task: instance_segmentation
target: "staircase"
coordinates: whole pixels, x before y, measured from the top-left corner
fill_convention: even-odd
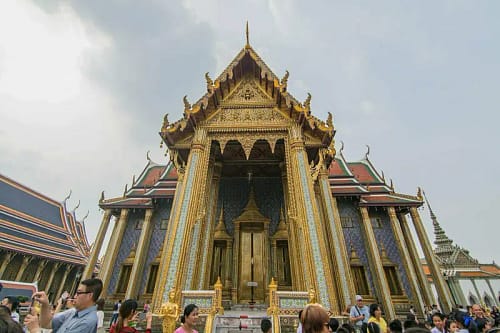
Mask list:
[[[243,304],[232,305],[231,310],[226,310],[223,315],[217,315],[214,320],[214,333],[261,333],[261,323],[262,319],[266,318],[270,319],[266,312],[267,306],[265,305],[257,305],[251,306]]]

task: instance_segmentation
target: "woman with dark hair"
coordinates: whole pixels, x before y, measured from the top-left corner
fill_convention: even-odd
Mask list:
[[[4,305],[0,305],[0,332],[13,333],[22,333],[23,329],[20,324],[14,321],[11,317],[11,313],[10,308]]]
[[[451,318],[447,318],[445,322],[445,332],[448,333],[458,333],[459,329],[458,326],[457,321]]]
[[[436,313],[434,313],[431,318],[434,326],[431,330],[431,333],[445,333],[445,327],[444,329],[445,320],[445,316],[442,314],[438,312]]]
[[[329,333],[329,316],[326,310],[319,304],[308,304],[302,312],[300,320],[302,324],[302,333]]]
[[[198,333],[194,328],[196,324],[199,315],[199,311],[198,307],[194,304],[188,304],[184,309],[183,316],[182,314],[180,318],[182,325],[174,331],[176,332],[174,333]]]
[[[137,318],[139,314],[137,310],[138,305],[137,301],[132,299],[128,299],[122,303],[119,309],[119,314],[118,319],[116,323],[112,325],[109,331],[111,333],[136,333],[138,332],[135,326],[137,323]],[[146,333],[151,333],[152,315],[150,311],[146,316]]]
[[[368,323],[374,323],[378,325],[380,329],[380,333],[389,333],[387,324],[384,318],[382,318],[382,312],[380,306],[377,304],[371,304],[369,308],[370,317],[368,321]]]
[[[457,331],[460,333],[478,333],[478,330],[473,319],[469,314],[469,313],[458,310],[452,314],[452,316],[456,321],[458,325],[459,330]]]

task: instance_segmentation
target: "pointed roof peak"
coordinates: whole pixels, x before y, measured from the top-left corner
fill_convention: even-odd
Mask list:
[[[249,30],[248,19],[246,22],[246,43],[245,48],[249,48],[250,47],[249,38]]]
[[[441,253],[448,252],[452,251],[452,247],[453,241],[449,239],[445,232],[440,225],[431,207],[428,199],[424,191],[422,191],[423,196],[430,212],[430,216],[433,224],[434,230],[435,239],[434,243],[437,247],[435,248],[436,253]]]

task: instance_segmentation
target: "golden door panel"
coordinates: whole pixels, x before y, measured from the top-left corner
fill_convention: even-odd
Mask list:
[[[264,303],[265,294],[264,289],[264,236],[262,231],[241,231],[240,250],[240,270],[239,299],[240,303],[252,301],[252,288],[247,284],[250,282],[256,282],[257,286],[253,288],[253,300],[257,303]]]

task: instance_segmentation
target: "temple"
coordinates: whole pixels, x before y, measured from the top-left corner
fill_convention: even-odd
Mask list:
[[[45,290],[51,302],[59,298],[64,291],[72,292],[76,291],[80,277],[87,263],[90,252],[90,247],[86,235],[84,223],[86,216],[80,221],[77,220],[75,212],[79,204],[71,211],[67,210],[66,203],[69,196],[61,202],[57,201],[14,180],[0,174],[0,280],[6,280],[22,282],[36,282],[39,290]]]
[[[222,284],[222,302],[224,309],[243,304],[270,304],[268,284],[274,278],[278,290],[310,292],[310,299],[320,303],[337,316],[360,294],[369,302],[380,302],[388,319],[405,315],[412,304],[422,314],[424,306],[439,302],[444,311],[451,311],[452,299],[425,231],[417,209],[424,204],[422,194],[410,195],[397,193],[370,161],[369,152],[359,161],[346,161],[342,147],[336,152],[334,137],[336,132],[331,113],[325,121],[313,116],[310,93],[302,103],[289,94],[287,83],[289,72],[280,78],[274,74],[246,40],[246,44],[221,74],[215,79],[205,74],[206,93],[192,105],[185,96],[182,118],[172,123],[166,114],[159,133],[170,162],[158,165],[149,158],[144,169],[120,197],[106,199],[103,194],[99,204],[105,214],[83,278],[91,276],[106,233],[112,224],[111,238],[98,275],[104,282],[104,296],[109,300],[133,297],[142,301],[151,300],[155,310],[168,301],[170,291],[174,302],[181,304],[182,290],[211,290],[219,277]],[[419,258],[417,246],[423,250],[438,298],[434,297]],[[414,227],[418,241],[410,233]]]
[[[446,282],[449,286],[454,304],[481,304],[491,308],[500,304],[500,268],[494,261],[489,264],[481,263],[476,259],[471,256],[469,251],[455,244],[446,234],[439,222],[426,197],[425,197],[434,229],[435,243],[434,254],[437,259]],[[423,259],[423,268],[431,284],[433,291],[433,280],[427,264]]]

